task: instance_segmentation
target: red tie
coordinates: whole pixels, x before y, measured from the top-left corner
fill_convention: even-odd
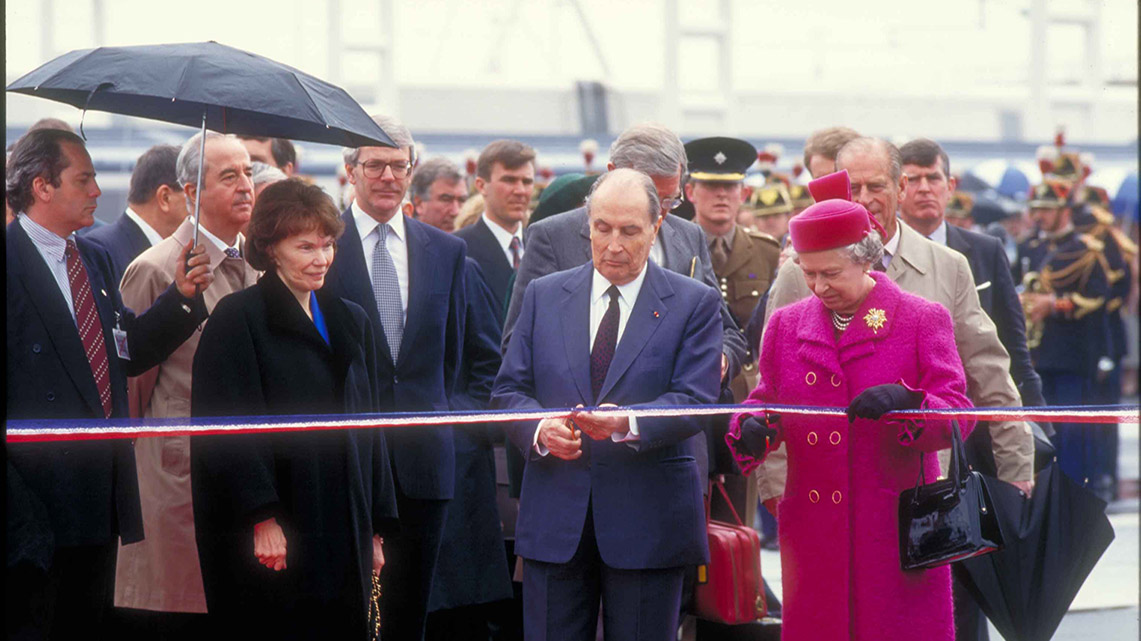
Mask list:
[[[512,255],[513,269],[518,270],[521,260],[520,252],[521,246],[521,240],[517,237],[512,237],[509,246]]]
[[[79,334],[99,395],[105,418],[110,418],[112,411],[111,387],[109,377],[108,360],[102,327],[95,304],[87,272],[81,260],[74,240],[67,240],[66,252],[67,270]]]

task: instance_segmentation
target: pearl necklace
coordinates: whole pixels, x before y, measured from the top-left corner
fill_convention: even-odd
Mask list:
[[[832,322],[835,329],[839,332],[844,332],[853,320],[854,314],[843,316],[834,311],[831,311]]]

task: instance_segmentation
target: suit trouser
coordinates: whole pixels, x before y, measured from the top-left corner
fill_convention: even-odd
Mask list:
[[[641,570],[625,570],[609,567],[602,561],[597,546],[590,506],[578,549],[567,563],[549,563],[525,559],[523,573],[524,628],[526,641],[594,641],[601,599],[604,637],[605,641],[669,641],[676,640],[684,567]]]
[[[5,579],[6,605],[6,636],[10,639],[65,639],[102,638],[104,634],[104,616],[110,606],[114,580],[117,542],[110,544],[55,548],[50,569],[46,573],[26,564],[7,570]]]
[[[446,517],[448,500],[415,499],[408,497],[397,487],[396,496],[400,527],[399,534],[384,537],[385,565],[381,574],[382,637],[386,638],[413,641],[423,640],[431,589]]]

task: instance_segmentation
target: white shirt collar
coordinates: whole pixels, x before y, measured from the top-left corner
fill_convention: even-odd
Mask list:
[[[896,229],[894,235],[884,245],[885,252],[892,257],[897,253],[901,235],[900,230],[901,225],[905,224],[902,219],[897,216],[896,221]]]
[[[152,246],[156,245],[163,240],[162,236],[156,231],[137,213],[127,206],[125,213],[142,231]]]
[[[356,224],[359,236],[362,240],[374,231],[381,224],[361,208],[355,199],[351,206],[354,223]],[[399,241],[404,241],[405,237],[405,233],[404,216],[398,210],[387,222],[390,227],[390,233],[394,233]]]
[[[618,285],[619,297],[631,310],[636,301],[648,270],[648,264],[643,266],[642,270],[635,279],[623,285]],[[595,268],[592,273],[591,305],[596,303],[605,296],[607,291],[612,284]]]
[[[242,243],[243,237],[241,233],[239,233],[233,246],[228,245],[223,241],[212,233],[203,225],[199,225],[200,232],[216,246],[220,250],[224,252],[228,249],[232,249],[239,250]]]
[[[74,232],[66,238],[62,238],[55,233],[42,226],[25,213],[19,213],[18,218],[25,231],[42,252],[47,254],[60,263],[65,260],[66,244],[67,240],[75,240]]]
[[[947,246],[947,224],[944,219],[940,224],[931,234],[928,238],[932,241],[943,246]]]
[[[484,223],[491,231],[501,246],[505,251],[509,251],[511,240],[518,237],[521,246],[522,242],[522,225],[519,225],[514,233],[509,232],[488,217],[485,211],[481,216]]]

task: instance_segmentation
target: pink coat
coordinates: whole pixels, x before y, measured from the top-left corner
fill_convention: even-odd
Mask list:
[[[821,641],[899,639],[950,641],[954,638],[950,567],[904,572],[899,566],[898,493],[917,484],[921,452],[933,452],[950,446],[950,421],[898,422],[857,419],[851,426],[845,417],[807,418],[784,414],[777,439],[788,444],[788,482],[779,509],[783,586],[783,639]],[[902,291],[881,273],[872,273],[877,283],[837,343],[828,309],[814,296],[775,312],[764,334],[759,370],[763,379],[746,402],[845,407],[864,389],[879,384],[900,383],[925,393],[924,408],[970,407],[963,368],[955,346],[950,315],[942,306]],[[740,415],[733,418],[727,440],[745,469],[760,462],[736,451]],[[929,482],[939,475],[937,456],[925,456],[925,470]],[[873,330],[876,316],[884,319],[881,327]],[[972,425],[961,425],[964,438]]]

